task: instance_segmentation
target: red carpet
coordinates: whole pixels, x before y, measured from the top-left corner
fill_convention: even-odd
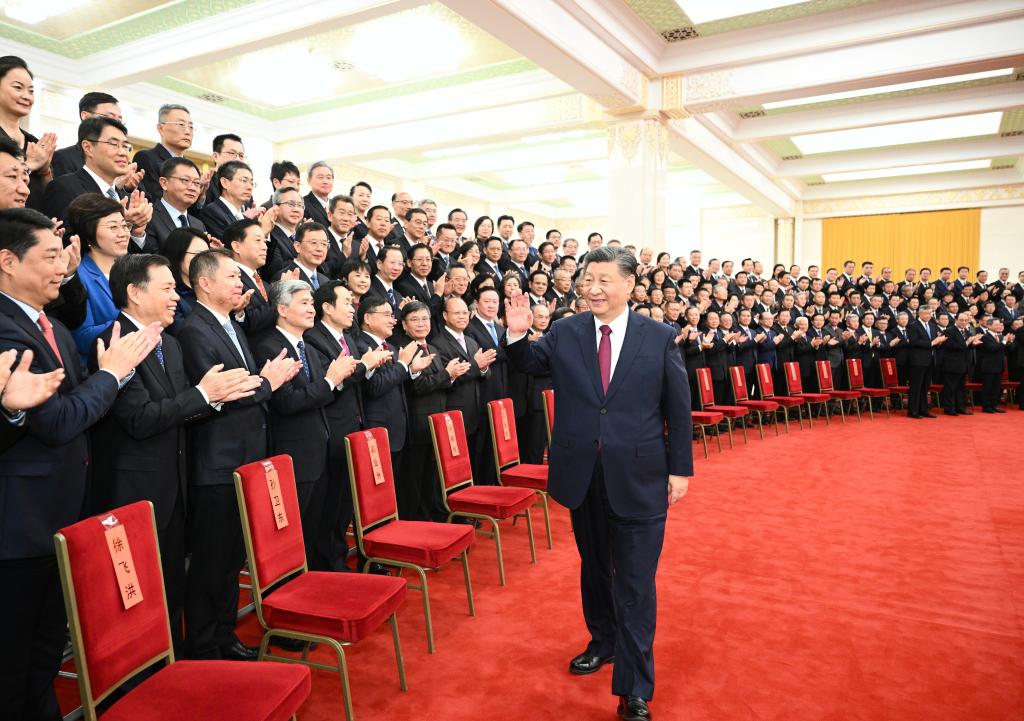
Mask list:
[[[656,646],[657,690],[651,712],[660,720],[913,721],[1010,721],[1024,718],[1024,476],[1019,459],[1024,413],[1014,410],[1005,415],[913,421],[899,416],[824,426],[759,441],[755,430],[748,445],[700,459],[687,498],[671,511],[659,576],[659,623]],[[410,691],[400,693],[387,626],[348,653],[356,718],[396,721],[420,719],[525,721],[615,719],[615,700],[610,694],[610,668],[588,677],[571,677],[566,664],[588,642],[579,607],[578,560],[564,508],[554,511],[555,550],[547,551],[537,517],[538,565],[531,566],[523,527],[507,530],[504,541],[508,587],[499,587],[492,543],[481,537],[470,559],[478,616],[468,617],[460,567],[450,566],[430,578],[437,654],[427,655],[419,595],[412,592],[400,620]],[[344,719],[338,677],[314,670],[314,691],[299,717],[304,721]],[[255,644],[260,636],[254,615],[242,621],[242,639]],[[72,682],[61,681],[64,700],[75,700]]]

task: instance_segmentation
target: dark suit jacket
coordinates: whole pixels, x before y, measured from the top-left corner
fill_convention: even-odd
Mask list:
[[[484,350],[493,349],[497,351],[497,358],[485,374],[480,395],[481,406],[485,406],[489,401],[503,398],[510,397],[510,386],[509,375],[511,370],[506,350],[502,342],[505,338],[506,333],[504,327],[497,323],[495,324],[499,343],[495,344],[488,330],[480,319],[475,316],[471,319],[465,333],[474,340]],[[525,395],[516,407],[517,413],[525,410],[523,403]],[[513,398],[514,404],[517,399]]]
[[[392,362],[377,368],[365,383],[363,397],[365,413],[364,424],[365,428],[384,427],[388,432],[391,453],[397,453],[404,448],[407,432],[408,412],[404,390],[404,385],[411,377],[406,368],[399,363],[397,349],[393,344],[387,343],[393,358]],[[357,337],[357,350],[356,355],[361,356],[369,349],[379,347],[371,336],[362,331]]]
[[[93,506],[97,509],[108,509],[142,500],[153,501],[158,528],[166,528],[179,495],[184,500],[187,482],[185,423],[208,415],[214,411],[200,391],[188,382],[184,367],[181,347],[173,337],[164,334],[161,341],[164,364],[162,368],[154,350],[137,366],[135,374],[121,391],[109,413],[92,430],[93,444],[102,451],[94,458]],[[118,315],[122,334],[135,331],[139,328],[123,314]],[[97,366],[95,348],[90,356],[90,368],[95,374]],[[112,327],[99,335],[109,345]]]
[[[394,284],[396,291],[402,297],[413,297],[417,300],[429,305],[434,295],[429,279],[427,283],[428,290],[424,290],[422,286],[417,279],[406,273],[400,277]]]
[[[253,396],[224,404],[220,410],[191,425],[189,432],[189,480],[192,485],[232,485],[235,467],[269,457],[267,404],[272,394],[269,382],[264,380]],[[243,356],[239,355],[229,336],[215,316],[205,307],[197,303],[177,336],[183,351],[184,364],[190,383],[196,384],[214,364],[223,363],[225,370],[247,367],[253,375],[260,371],[249,349],[248,342],[241,326],[232,320]]]
[[[967,373],[969,366],[969,358],[970,350],[962,333],[955,325],[951,325],[943,333],[947,339],[942,346],[943,352],[939,370],[949,373]]]
[[[722,336],[723,331],[719,328],[716,332],[712,342],[712,348],[704,350],[704,359],[706,365],[711,371],[713,381],[721,381],[726,380],[728,371],[728,359],[727,348]],[[689,375],[689,368],[687,367],[687,372]],[[719,402],[725,402],[724,398]]]
[[[744,328],[738,324],[733,326],[733,331],[743,334],[736,346],[736,364],[743,366],[745,373],[748,377],[752,377],[757,360],[757,344],[752,338],[758,334],[755,326],[748,326],[750,332],[749,337]]]
[[[978,371],[982,374],[989,374],[1002,373],[1005,354],[1005,346],[1001,343],[989,332],[985,331],[982,335],[982,341],[978,349]]]
[[[110,373],[102,372],[87,377],[71,335],[63,325],[50,319],[66,372],[65,378],[59,390],[40,406],[27,412],[24,428],[15,443],[0,453],[0,561],[54,555],[53,535],[59,528],[79,520],[83,513],[90,456],[87,430],[103,417],[115,400],[119,383]],[[33,350],[32,372],[43,373],[55,370],[60,365],[38,327],[19,306],[5,296],[0,295],[0,351],[10,349]]]
[[[454,358],[470,362],[471,370],[455,380],[448,392],[445,410],[458,410],[462,412],[464,425],[468,435],[472,435],[479,430],[484,413],[480,397],[483,380],[487,377],[481,371],[473,357],[480,348],[476,341],[469,334],[464,334],[467,351],[463,351],[462,347],[447,330],[442,329],[433,340],[432,346],[437,349],[443,366]]]
[[[328,228],[328,239],[329,245],[327,257],[319,269],[321,273],[332,279],[336,278],[340,278],[340,272],[347,258],[343,253],[338,241],[335,236],[333,231]]]
[[[362,428],[363,409],[362,390],[366,372],[365,366],[360,363],[355,373],[344,382],[341,390],[335,390],[335,400],[324,409],[331,428],[332,440],[339,433],[338,440],[342,448],[342,460],[344,455],[343,436]],[[307,345],[316,351],[322,367],[329,365],[342,351],[341,345],[334,338],[333,334],[320,320],[303,335]],[[345,338],[350,353],[358,357],[358,350],[356,338],[346,331]]]
[[[91,193],[101,194],[101,190],[95,181],[83,167],[73,173],[54,178],[46,187],[43,197],[43,212],[48,217],[55,217],[67,224],[67,210],[72,201],[82,194]],[[139,248],[131,241],[129,247],[130,252],[134,246],[137,253]],[[118,195],[122,198],[126,195],[123,191],[118,191]]]
[[[155,204],[162,195],[162,189],[159,184],[160,168],[163,163],[173,156],[162,144],[158,143],[152,148],[137,151],[133,159],[137,166],[137,170],[144,170],[145,174],[142,181],[142,189],[150,201]]]
[[[215,201],[204,205],[199,213],[201,221],[205,225],[205,230],[218,239],[222,239],[227,227],[237,221],[229,209],[219,198]],[[162,209],[162,204],[154,203],[157,205]]]
[[[376,274],[371,277],[371,286],[366,295],[371,295],[384,300],[388,300],[387,291],[379,277]],[[390,304],[397,320],[400,316],[400,304],[402,299],[402,295],[396,283],[392,285],[395,302]],[[395,332],[401,331],[400,326],[396,326]]]
[[[321,365],[320,358],[307,350],[308,376],[305,368],[274,392],[269,402],[271,425],[271,455],[286,454],[292,457],[296,481],[300,483],[313,483],[323,474],[327,458],[328,440],[328,423],[324,410],[334,399],[334,390],[323,377],[327,367]],[[253,355],[260,366],[278,355],[283,348],[288,357],[299,360],[299,354],[278,328],[264,334],[253,346]]]
[[[909,350],[908,361],[909,365],[913,367],[931,366],[933,359],[933,348],[930,340],[935,338],[937,334],[934,328],[930,330],[930,337],[926,332],[921,322],[916,319],[909,323],[907,330]]]
[[[56,150],[51,161],[51,169],[54,178],[70,173],[75,173],[84,166],[84,156],[80,143]]]
[[[243,285],[243,294],[252,289],[253,294],[245,310],[244,319],[240,323],[249,339],[253,341],[262,333],[273,328],[276,324],[277,316],[276,308],[271,305],[260,293],[255,283],[243,269],[241,276],[241,281]],[[265,283],[264,288],[270,292]]]
[[[177,217],[172,218],[162,202],[155,202],[153,206],[153,216],[147,227],[147,252],[157,253],[162,252],[164,242],[169,234],[174,230],[181,227]],[[202,232],[207,232],[206,224],[197,216],[188,211],[186,216],[189,227]],[[212,234],[219,239],[220,235]]]
[[[313,221],[321,224],[326,228],[330,228],[330,221],[326,211],[319,200],[312,191],[303,197],[305,208],[305,217],[309,218]]]
[[[409,414],[409,443],[421,445],[431,445],[429,418],[431,414],[444,412],[447,408],[447,399],[451,385],[451,379],[445,367],[446,363],[439,354],[439,349],[427,343],[427,351],[435,355],[430,366],[422,372],[417,378],[406,384],[407,403]]]
[[[272,230],[268,244],[267,260],[264,266],[259,271],[262,278],[268,282],[273,282],[280,274],[297,256],[294,246],[294,242],[289,237],[280,227],[276,226]]]
[[[693,475],[691,406],[684,370],[671,327],[630,312],[624,342],[606,394],[602,389],[597,353],[597,334],[593,315],[588,312],[560,320],[536,343],[522,339],[506,347],[513,364],[527,373],[551,373],[556,402],[555,420],[551,443],[548,487],[554,499],[573,510],[583,503],[597,462],[602,463],[609,507],[619,517],[650,517],[667,511],[666,481],[669,474],[688,476]]]

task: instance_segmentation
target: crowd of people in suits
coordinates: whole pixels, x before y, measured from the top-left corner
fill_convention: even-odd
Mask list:
[[[18,126],[33,106],[32,75],[23,60],[0,57],[0,573],[2,616],[14,621],[0,655],[0,718],[60,718],[52,688],[65,644],[66,623],[52,539],[55,530],[92,513],[141,499],[153,501],[176,651],[188,658],[254,659],[257,652],[234,636],[243,545],[232,474],[236,467],[279,453],[293,457],[309,568],[343,572],[349,568],[346,531],[353,517],[343,437],[363,428],[387,428],[400,518],[444,521],[447,517],[434,465],[427,416],[445,410],[462,411],[476,483],[497,483],[486,413],[488,401],[512,397],[523,462],[543,463],[547,444],[543,395],[552,380],[517,371],[505,351],[504,301],[526,294],[533,309],[532,340],[566,316],[589,310],[581,269],[591,248],[623,244],[594,232],[582,244],[552,228],[538,239],[534,224],[508,216],[475,218],[458,207],[439,218],[437,203],[396,191],[387,205],[374,203],[371,185],[360,180],[338,194],[331,165],[318,161],[306,171],[307,194],[297,165],[283,160],[271,166],[272,196],[259,205],[241,137],[228,133],[213,140],[214,167],[204,172],[186,156],[195,130],[187,107],[167,104],[156,112],[158,145],[134,153],[115,96],[94,91],[82,97],[77,142],[59,149],[52,133],[36,138]],[[980,381],[982,410],[1000,414],[1004,363],[1012,379],[1024,380],[1024,270],[1012,281],[1005,267],[990,281],[985,271],[908,269],[900,279],[866,261],[835,268],[764,267],[756,259],[706,261],[696,249],[685,259],[626,244],[640,262],[630,308],[672,326],[692,384],[697,368],[709,367],[719,402],[731,402],[727,368],[741,365],[757,398],[756,363],[768,363],[779,376],[785,361],[798,361],[806,389],[815,388],[814,360],[829,360],[840,388],[846,382],[845,359],[861,359],[867,385],[881,387],[879,358],[894,357],[900,380],[909,385],[908,416],[929,418],[928,389],[941,378],[943,410],[949,415],[971,414],[964,393],[967,380]]]

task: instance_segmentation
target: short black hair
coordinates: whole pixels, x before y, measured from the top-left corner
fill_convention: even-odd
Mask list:
[[[230,253],[222,249],[212,249],[198,253],[193,259],[189,268],[189,283],[194,290],[199,287],[199,279],[203,277],[210,277],[220,265],[223,260],[233,262]]]
[[[545,271],[538,269],[531,272],[528,277],[528,281],[532,283],[534,277],[539,275],[543,276],[547,279],[550,280],[550,279]]]
[[[448,220],[451,221],[454,214],[457,213],[461,213],[468,218],[468,214],[463,209],[456,207],[449,212],[447,216]]]
[[[41,230],[53,230],[54,222],[38,211],[28,208],[11,208],[0,210],[0,250],[7,250],[13,253],[19,260],[23,259],[27,251],[37,244],[36,231]],[[1,63],[5,58],[0,58]]]
[[[0,79],[6,76],[7,73],[15,69],[24,69],[34,80],[34,76],[23,59],[17,56],[9,55],[0,57]]]
[[[350,189],[349,194],[354,196],[354,192],[357,187],[365,187],[372,195],[372,188],[367,182],[363,181],[357,181]]]
[[[150,279],[150,267],[170,267],[170,262],[163,255],[139,253],[128,253],[116,260],[111,269],[109,279],[111,294],[115,307],[122,310],[128,306],[128,285],[134,285],[144,290]]]
[[[407,259],[411,259],[415,255],[417,251],[426,250],[432,257],[432,252],[429,246],[424,243],[416,243],[411,246],[408,251],[406,257]]]
[[[249,228],[255,226],[260,226],[257,220],[249,218],[244,218],[231,223],[222,233],[221,240],[225,248],[234,254],[233,243],[244,241]]]
[[[382,307],[391,308],[390,304],[386,298],[377,294],[369,293],[361,299],[357,313],[357,321],[360,328],[364,325],[366,315]]]
[[[499,302],[501,299],[501,295],[496,287],[489,286],[484,286],[477,289],[473,296],[474,301],[479,301],[485,293],[492,292],[499,296]]]
[[[362,271],[372,277],[374,272],[369,263],[357,257],[358,258],[350,258],[344,262],[339,273],[340,278],[345,281],[348,275],[354,272]]]
[[[317,222],[300,223],[295,230],[295,243],[301,242],[308,233],[319,231],[327,233],[326,227]]]
[[[79,125],[77,138],[79,146],[85,140],[93,141],[99,138],[105,127],[113,127],[119,130],[127,136],[127,129],[125,125],[119,121],[115,119],[102,116],[93,116],[82,121]]]
[[[245,169],[252,173],[251,167],[247,163],[240,161],[234,160],[223,164],[217,171],[216,175],[218,185],[220,184],[220,180],[225,179],[231,181],[238,171]]]
[[[227,140],[231,140],[240,144],[244,144],[242,140],[238,135],[231,133],[226,133],[215,136],[213,140],[212,147],[213,152],[219,153],[222,152],[224,143]]]
[[[66,209],[68,232],[79,236],[83,255],[95,244],[97,227],[100,220],[109,215],[117,213],[124,217],[124,208],[120,203],[107,196],[96,193],[85,193],[75,198]]]
[[[329,202],[329,213],[334,213],[338,204],[341,203],[346,203],[354,206],[353,200],[349,195],[342,194],[332,196]]]
[[[551,235],[554,233],[559,233],[561,236],[561,232],[557,229],[550,229],[546,232],[545,237],[546,239],[550,239]]]
[[[334,305],[337,300],[336,290],[339,288],[347,288],[341,280],[333,279],[323,283],[315,290],[313,295],[316,319],[319,320],[323,317],[322,305],[327,304]]]
[[[386,260],[389,251],[397,251],[401,258],[402,263],[404,264],[406,260],[406,256],[405,252],[401,246],[393,244],[385,244],[382,248],[379,254],[377,254],[376,261],[379,263]]]
[[[24,159],[24,152],[19,144],[8,136],[4,135],[0,137],[0,154],[7,154],[17,159]]]
[[[450,230],[457,233],[457,231],[454,225],[446,222],[446,223],[439,224],[435,230],[435,235],[440,235],[441,232],[445,230]]]
[[[510,215],[505,214],[498,217],[495,226],[500,225],[503,221],[508,220],[514,224],[515,222],[514,217]]]
[[[390,219],[390,210],[386,206],[380,205],[375,205],[368,209],[366,213],[366,217],[367,221],[370,221],[377,210],[382,210],[388,214],[388,218]]]
[[[517,232],[521,233],[525,227],[535,227],[534,223],[530,221],[522,221],[517,227]]]
[[[407,221],[411,221],[413,216],[416,214],[423,214],[425,218],[428,217],[426,211],[423,209],[418,207],[414,207],[407,211],[404,219]]]
[[[511,249],[515,244],[520,243],[528,246],[527,242],[521,238],[511,238],[508,244],[508,248]]]
[[[165,178],[170,178],[172,174],[178,167],[187,166],[195,170],[197,174],[201,176],[202,174],[197,165],[192,161],[184,157],[172,157],[162,163],[159,170],[160,177]]]
[[[209,249],[209,242],[204,233],[194,228],[176,228],[166,237],[161,248],[161,253],[169,260],[172,273],[177,284],[184,285],[184,279],[180,270],[190,246],[195,239],[200,239]]]
[[[271,181],[275,180],[279,182],[283,181],[286,175],[292,174],[298,177],[301,175],[298,168],[292,161],[282,161],[274,162],[271,167],[270,175]]]
[[[101,92],[89,92],[81,97],[78,106],[80,113],[84,112],[93,113],[100,104],[118,104],[119,102],[115,97],[107,93]]]
[[[403,321],[410,315],[415,312],[426,310],[430,316],[431,315],[429,306],[421,301],[414,301],[406,304],[402,307],[400,312],[401,320]]]

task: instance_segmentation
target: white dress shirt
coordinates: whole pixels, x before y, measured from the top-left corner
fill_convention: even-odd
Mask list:
[[[231,204],[223,195],[222,195],[217,198],[227,207],[234,219],[239,220],[244,218],[242,211]]]
[[[607,325],[612,329],[609,338],[611,346],[611,361],[610,366],[609,381],[614,377],[614,373],[622,348],[628,322],[629,310],[627,306],[616,318],[607,323],[603,322],[595,316],[593,317],[597,338],[597,344],[596,349],[600,349],[600,344],[602,337],[601,326]]]
[[[277,329],[285,338],[289,342],[296,354],[301,359],[302,354],[299,352],[298,343],[304,339],[295,336],[277,324]],[[342,384],[340,383],[335,387],[325,375],[323,380],[333,389],[341,390]],[[306,350],[307,359],[311,351],[308,345],[304,343],[304,347]],[[305,372],[304,370],[300,372]]]

